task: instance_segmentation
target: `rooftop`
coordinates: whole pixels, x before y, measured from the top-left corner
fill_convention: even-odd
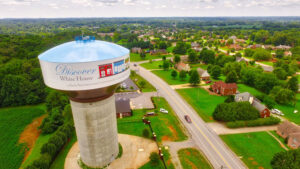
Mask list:
[[[119,45],[113,43],[102,41],[97,40],[93,40],[85,42],[81,41],[73,41],[62,44],[50,49],[39,55],[39,59],[45,61],[49,62],[62,63],[68,63],[87,62],[100,61],[118,58],[129,54],[129,50]]]

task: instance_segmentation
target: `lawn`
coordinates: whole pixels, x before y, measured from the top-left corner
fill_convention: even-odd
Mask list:
[[[151,92],[156,91],[155,87],[152,86],[149,82],[139,75],[135,73],[133,76],[133,73],[131,73],[130,77],[135,84],[139,87],[142,92]],[[142,89],[141,86],[140,82],[142,81],[146,82],[145,83],[144,87]]]
[[[162,150],[162,151],[166,165],[167,169],[175,169],[175,168],[171,160],[170,154],[168,150],[163,147]],[[154,166],[150,164],[152,163],[149,162],[144,165],[138,169],[165,169],[165,168],[162,161],[160,159],[160,162],[158,166]]]
[[[23,162],[20,168],[22,169],[26,168],[26,166],[30,165],[33,161],[40,157],[40,154],[41,148],[44,144],[48,142],[49,138],[53,135],[51,134],[47,134],[49,135],[40,135],[36,141],[32,149],[32,150],[26,160],[26,161]]]
[[[0,141],[0,168],[7,169],[18,169],[20,166],[24,157],[24,152],[26,145],[18,143],[19,138],[25,127],[32,122],[33,119],[39,117],[45,113],[45,105],[38,105],[36,106],[24,106],[20,107],[2,108],[0,110],[0,136],[1,134]]]
[[[173,56],[171,54],[163,55],[151,55],[148,53],[147,53],[145,58],[141,58],[139,54],[135,53],[130,53],[130,61],[132,62],[145,61],[143,60],[156,59],[164,57],[163,56],[169,57]]]
[[[266,65],[273,66],[273,62],[269,61],[260,61],[259,63],[265,64]]]
[[[196,64],[189,64],[191,68],[192,69],[196,69],[200,67],[201,68],[206,70],[208,66],[209,65],[203,64],[198,63]]]
[[[157,115],[148,117],[151,122],[152,127],[157,136],[157,139],[160,143],[162,140],[177,141],[182,141],[186,139],[187,139],[187,137],[183,131],[183,128],[174,112],[165,99],[160,97],[154,97],[153,100],[155,104],[156,108],[157,109],[151,110],[146,110],[142,109],[138,110],[133,110],[133,116],[120,119],[117,120],[118,124],[118,132],[120,133],[133,135],[140,136],[142,137],[142,133],[145,128],[149,128],[142,122],[142,117],[144,116],[146,112],[153,112],[157,111]],[[167,114],[162,113],[158,111],[161,107],[169,111],[169,113]]]
[[[50,169],[64,169],[64,165],[66,157],[69,151],[72,147],[75,142],[77,141],[77,137],[76,136],[75,131],[74,131],[72,136],[71,136],[70,140],[59,153],[56,157],[52,164],[51,165]]]
[[[163,64],[163,61],[154,61],[150,63],[150,62],[140,64],[140,66],[141,66],[147,69],[162,69],[158,66]]]
[[[176,91],[193,107],[197,112],[202,119],[207,122],[211,122],[214,121],[212,117],[212,114],[215,108],[219,103],[223,103],[226,98],[226,97],[221,96],[211,95],[205,90],[201,88],[189,88],[185,89],[177,89]]]
[[[299,92],[296,96],[297,100],[296,105],[294,106],[290,104],[286,105],[278,105],[280,104],[275,105],[275,108],[281,110],[284,114],[283,118],[284,117],[288,119],[288,120],[293,122],[299,125],[300,125],[300,95]],[[298,110],[298,113],[294,113],[293,114],[294,110]]]
[[[162,79],[167,83],[170,85],[175,85],[184,84],[188,83],[189,76],[187,73],[187,76],[185,80],[180,80],[179,77],[179,71],[177,77],[174,79],[171,75],[171,73],[173,69],[171,69],[167,71],[161,70],[156,70],[150,71],[155,74]]]
[[[191,148],[186,148],[184,149],[180,149],[178,152],[178,154],[180,161],[181,164],[184,169],[212,169],[211,165],[209,163],[204,157],[197,149]]]
[[[257,168],[262,167],[266,169],[271,169],[271,167],[270,162],[274,154],[278,152],[285,151],[275,139],[266,132],[254,132],[252,133],[235,134],[227,135],[222,135],[220,136],[225,142],[243,161],[249,168]]]
[[[237,84],[238,88],[238,90],[240,93],[247,92],[248,92],[253,95],[256,96],[263,94],[263,93],[259,91],[252,87],[248,86],[244,84]]]

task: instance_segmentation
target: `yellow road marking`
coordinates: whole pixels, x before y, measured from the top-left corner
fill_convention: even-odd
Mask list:
[[[194,121],[192,119],[192,124],[199,130],[202,135],[206,140],[213,148],[225,163],[229,169],[232,169],[229,164],[224,158],[221,154],[212,143],[208,138]],[[171,99],[176,102],[176,104],[180,106],[183,111],[185,115],[188,115],[185,110],[182,106],[182,105],[178,103],[178,101],[174,99],[171,97],[170,97]],[[162,85],[158,83],[158,84],[161,88],[165,89],[163,85],[162,87]],[[168,90],[164,90],[170,95],[168,96],[171,96],[171,94]]]

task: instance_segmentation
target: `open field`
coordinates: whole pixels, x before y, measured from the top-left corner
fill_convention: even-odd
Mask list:
[[[141,66],[147,69],[162,69],[158,66],[163,64],[163,61],[154,61],[150,63],[150,62],[140,64],[140,66]]]
[[[140,57],[140,54],[132,53],[130,53],[130,61],[133,62],[144,61],[144,60],[155,59],[162,58],[164,56],[169,57],[173,56],[171,54],[163,55],[151,55],[148,53],[146,53],[146,57],[143,59]]]
[[[142,92],[152,92],[157,90],[146,80],[142,77],[140,75],[136,74],[135,76],[130,75],[130,77],[135,84],[139,87]],[[145,82],[145,86],[142,88],[141,87],[140,82],[143,81]]]
[[[171,75],[172,69],[171,69],[167,71],[161,70],[154,70],[151,72],[155,74],[162,79],[167,83],[170,85],[173,85],[184,84],[188,83],[189,77],[188,73],[187,76],[185,79],[186,80],[180,80],[179,77],[179,71],[177,77],[174,79]]]
[[[235,134],[229,135],[222,135],[220,136],[225,142],[243,161],[249,168],[257,168],[262,167],[265,169],[270,169],[272,168],[270,164],[270,162],[274,154],[281,151],[285,151],[275,139],[266,132],[256,132],[252,133]]]
[[[260,61],[260,63],[271,66],[273,66],[273,62],[269,61]]]
[[[145,109],[137,110],[133,110],[133,116],[131,117],[127,117],[122,119],[118,119],[118,132],[120,133],[133,135],[140,136],[142,137],[142,133],[145,128],[148,129],[148,125],[147,127],[142,121],[142,117],[147,113],[145,112],[152,112],[161,108],[164,108],[170,112],[166,114],[160,112],[156,113],[159,115],[153,116],[149,116],[148,118],[150,119],[153,129],[157,136],[157,139],[160,143],[162,140],[177,141],[182,141],[188,138],[187,137],[184,133],[183,129],[177,118],[175,114],[165,99],[160,97],[159,98],[155,97],[154,96],[153,100],[156,106],[156,109],[152,110],[143,110]]]
[[[189,88],[187,89],[177,89],[177,92],[194,108],[202,119],[207,122],[209,122],[214,121],[212,117],[212,114],[215,108],[219,103],[223,103],[226,98],[226,97],[221,96],[211,95],[205,90],[201,88]]]
[[[178,151],[178,155],[182,166],[184,169],[212,169],[211,165],[209,163],[197,149],[191,148],[184,148],[186,149],[181,149]]]
[[[189,64],[191,69],[196,69],[200,67],[201,68],[206,70],[208,66],[209,65],[198,63],[196,64]]]
[[[32,120],[44,114],[45,112],[45,105],[38,105],[36,106],[27,106],[7,108],[0,108],[0,131],[1,135],[0,140],[0,168],[14,169],[18,169],[20,166],[24,157],[24,152],[26,149],[26,145],[18,143],[20,135],[26,126],[32,122]]]
[[[237,84],[238,88],[238,91],[241,93],[245,92],[249,92],[251,94],[255,96],[261,95],[263,93],[254,88],[246,85],[244,84]]]

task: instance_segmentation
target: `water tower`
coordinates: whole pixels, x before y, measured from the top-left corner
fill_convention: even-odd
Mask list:
[[[39,55],[39,58],[45,84],[54,89],[62,91],[69,95],[79,146],[81,159],[87,165],[91,167],[102,167],[107,165],[113,161],[119,153],[118,145],[116,115],[114,91],[121,82],[128,78],[130,74],[129,65],[129,50],[116,44],[97,40],[93,37],[88,36],[84,37],[75,37],[75,41],[68,42],[55,47]]]

